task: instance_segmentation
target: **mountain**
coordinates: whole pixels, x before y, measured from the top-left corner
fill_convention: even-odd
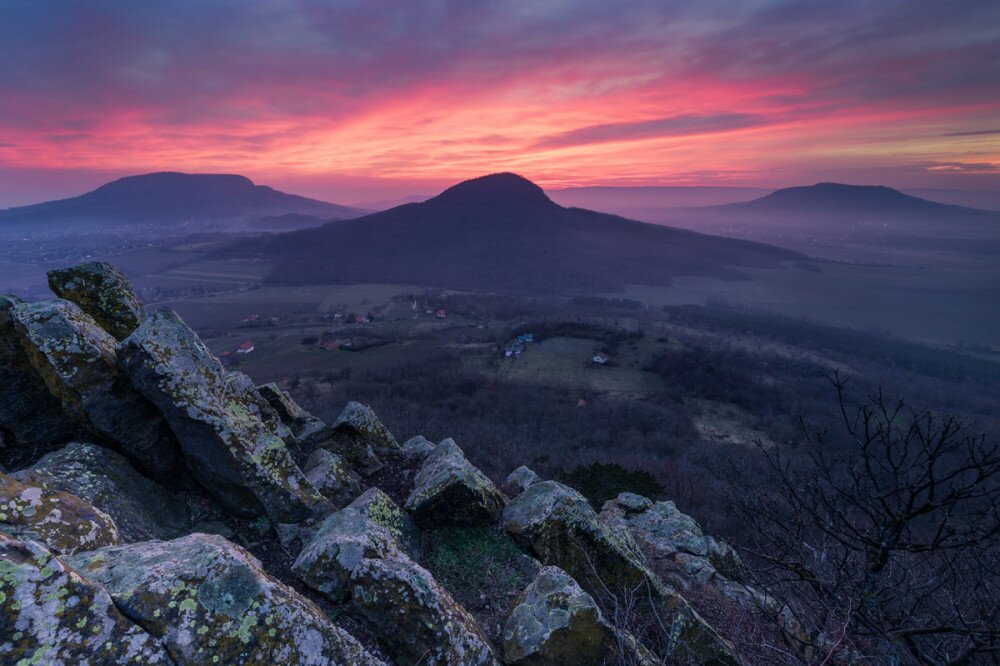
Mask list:
[[[678,275],[707,275],[738,279],[740,266],[779,266],[785,260],[805,259],[802,255],[772,247],[643,223],[593,211],[563,207],[552,201],[540,187],[515,174],[501,173],[462,182],[432,199],[313,229],[285,234],[244,246],[264,253],[277,265],[269,280],[278,283],[350,283],[381,282],[415,284],[450,288],[545,293],[579,293],[619,291],[627,284],[665,285]]]
[[[781,189],[759,198],[746,202],[729,204],[722,207],[743,212],[796,213],[839,212],[876,215],[924,215],[928,214],[951,215],[978,214],[982,211],[938,203],[912,196],[886,186],[863,186],[834,183],[820,183],[810,186],[792,187]]]
[[[288,214],[302,215],[326,220],[356,217],[364,212],[357,209],[284,193],[269,187],[257,185],[244,176],[223,174],[192,174],[163,172],[127,177],[111,182],[81,196],[0,211],[0,227],[17,225],[33,228],[43,227],[92,225],[129,226],[154,224],[165,232],[167,228],[193,230],[244,228],[249,221]]]

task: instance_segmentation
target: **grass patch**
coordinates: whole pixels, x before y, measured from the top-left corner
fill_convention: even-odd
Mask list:
[[[447,527],[427,533],[425,541],[427,548],[423,564],[463,607],[469,611],[493,639],[498,637],[502,620],[516,597],[532,580],[536,572],[536,565],[511,539],[496,526],[481,527]]]

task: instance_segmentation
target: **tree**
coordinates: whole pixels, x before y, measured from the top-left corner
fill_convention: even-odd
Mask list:
[[[732,499],[754,534],[749,549],[761,587],[790,606],[811,635],[801,647],[807,661],[841,660],[897,664],[1000,663],[1000,445],[956,418],[907,408],[902,401],[889,402],[881,392],[852,408],[845,399],[845,380],[836,374],[830,378],[837,392],[841,426],[848,441],[846,448],[829,446],[826,432],[806,433],[804,460],[791,461],[776,448],[759,445],[773,478],[765,490],[735,492]]]

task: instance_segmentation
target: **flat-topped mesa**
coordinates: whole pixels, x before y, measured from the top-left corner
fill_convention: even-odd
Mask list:
[[[12,323],[28,359],[51,393],[58,398],[64,411],[82,427],[130,458],[140,470],[168,483],[176,483],[186,477],[176,440],[156,408],[132,386],[119,368],[114,339],[74,303],[60,299],[33,303],[19,303],[10,310]]]
[[[195,333],[170,308],[161,308],[152,313],[135,332],[118,345],[120,363],[135,387],[160,409],[176,435],[188,466],[195,478],[233,514],[246,517],[257,517],[262,509],[275,524],[299,523],[327,510],[327,502],[312,486],[292,459],[282,438],[262,420],[252,383],[228,381],[226,370]]]
[[[138,327],[146,315],[145,307],[135,293],[130,283],[118,269],[105,262],[90,262],[48,272],[48,283],[53,292],[61,298],[74,302],[106,331],[118,340],[122,340]]]

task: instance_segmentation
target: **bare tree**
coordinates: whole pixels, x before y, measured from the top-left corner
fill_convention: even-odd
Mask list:
[[[832,447],[826,432],[805,433],[804,459],[792,461],[777,449],[759,445],[773,479],[759,479],[753,491],[743,488],[732,497],[753,535],[749,551],[761,586],[791,606],[810,635],[800,647],[805,661],[820,663],[959,664],[1000,662],[1000,445],[956,418],[908,408],[901,401],[891,402],[880,393],[852,408],[845,397],[845,380],[836,374],[830,378],[836,390],[846,446]]]

